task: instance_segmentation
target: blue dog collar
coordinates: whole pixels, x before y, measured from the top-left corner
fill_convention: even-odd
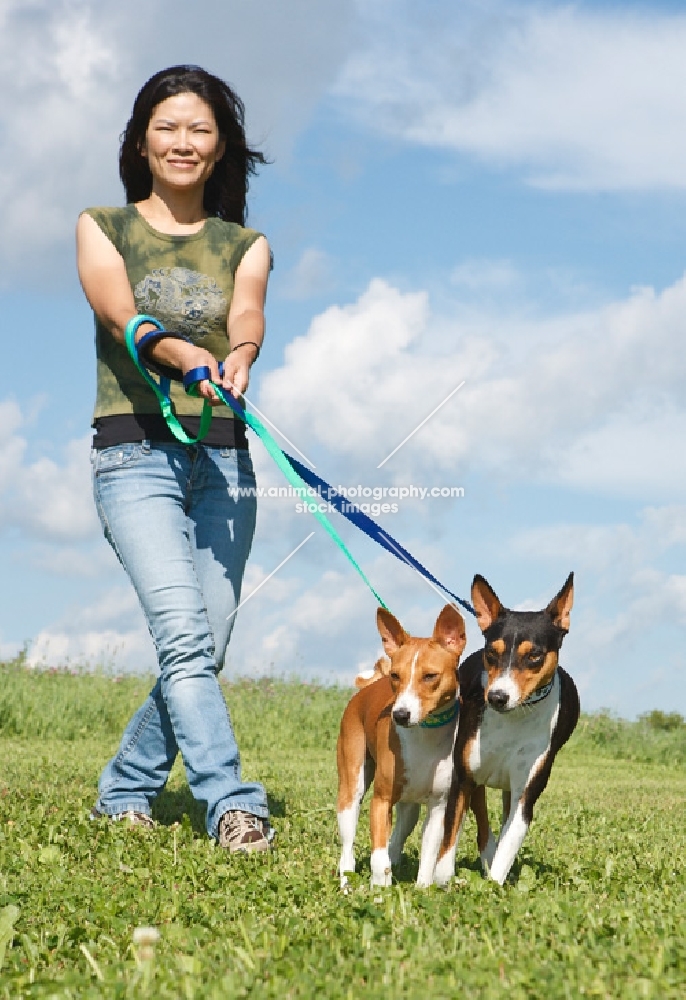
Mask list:
[[[459,701],[456,699],[454,703],[441,711],[433,713],[427,716],[425,720],[420,723],[420,727],[430,729],[442,727],[453,721],[459,715]]]
[[[553,687],[557,671],[556,670],[550,681],[531,695],[525,701],[521,702],[520,707],[533,705],[545,699],[550,693]]]

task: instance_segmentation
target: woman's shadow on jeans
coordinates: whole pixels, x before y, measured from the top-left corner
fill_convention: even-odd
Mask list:
[[[183,823],[184,816],[188,816],[191,828],[195,834],[202,837],[206,836],[205,822],[206,808],[204,803],[193,798],[188,786],[176,789],[164,789],[153,805],[153,818],[163,826],[170,826],[176,823]],[[284,798],[268,796],[269,811],[271,817],[283,818],[286,814],[286,803]]]

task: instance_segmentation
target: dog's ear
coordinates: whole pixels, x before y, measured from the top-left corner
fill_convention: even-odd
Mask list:
[[[474,578],[471,591],[472,600],[477,616],[478,625],[483,633],[501,614],[504,609],[499,599],[483,576],[477,574]]]
[[[573,604],[573,579],[574,575],[572,571],[569,575],[564,585],[560,591],[550,603],[546,609],[551,616],[555,625],[567,632],[570,626],[570,614]]]
[[[466,633],[464,619],[455,606],[448,603],[442,610],[436,621],[432,639],[436,642],[459,657],[462,653],[466,644]]]
[[[406,642],[409,637],[395,617],[384,608],[377,608],[377,627],[382,640],[384,650],[389,657],[395,652]]]

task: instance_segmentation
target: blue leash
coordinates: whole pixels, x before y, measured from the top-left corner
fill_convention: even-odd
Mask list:
[[[305,483],[316,491],[321,498],[326,498],[337,511],[354,524],[364,533],[401,561],[413,568],[421,575],[476,617],[476,612],[471,604],[455,594],[444,585],[397,541],[385,531],[370,517],[353,504],[342,494],[292,456],[282,451],[287,461]],[[224,401],[240,419],[246,422],[244,407],[230,394],[215,386]],[[194,369],[191,374],[196,376],[200,369]]]
[[[371,538],[401,561],[410,566],[476,617],[476,612],[470,603],[460,598],[446,587],[417,560],[404,547],[385,531],[370,517],[296,459],[284,452],[286,459],[306,483],[319,492],[345,517]]]
[[[371,518],[325,481],[279,447],[269,434],[270,453],[278,465],[284,458],[299,478],[316,491],[320,498],[326,498],[338,512],[400,561],[416,570],[419,574],[476,617],[476,613],[471,604],[449,590],[398,542]],[[212,409],[206,404],[203,409],[203,416],[198,438],[189,439],[173,414],[169,392],[169,378],[175,378],[174,371],[145,363],[146,368],[151,367],[161,378],[157,384],[141,364],[140,351],[143,346],[165,335],[187,338],[163,330],[162,325],[151,317],[139,315],[127,324],[126,339],[127,347],[138,369],[155,392],[166,420],[175,436],[184,443],[194,443],[202,439],[207,432]],[[248,426],[259,425],[259,429],[266,431],[229,392],[212,382],[215,390],[225,404]],[[186,373],[182,380],[186,392],[196,396],[195,388],[200,381],[212,379],[209,367],[201,366]],[[139,342],[135,344],[135,332],[142,322],[151,322],[158,326],[156,330],[144,335]],[[343,545],[344,551],[382,605],[381,600]],[[337,544],[341,542],[325,524]],[[220,376],[223,376],[223,363],[219,362]],[[318,519],[328,521],[317,511]]]

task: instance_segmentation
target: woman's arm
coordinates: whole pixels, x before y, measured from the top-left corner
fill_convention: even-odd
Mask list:
[[[92,217],[84,213],[79,218],[77,225],[77,264],[80,281],[88,302],[99,319],[117,341],[123,344],[126,325],[137,313],[133,293],[130,286],[123,258]],[[152,345],[150,355],[155,361],[181,369],[184,373],[192,368],[206,365],[210,367],[213,381],[219,382],[217,362],[213,356],[204,349],[177,339],[165,338]],[[199,383],[199,394],[213,403],[221,402],[207,381]],[[137,339],[155,327],[143,323],[139,328]]]
[[[247,251],[235,272],[233,296],[228,318],[228,337],[231,350],[225,361],[224,385],[234,388],[239,395],[247,389],[250,367],[256,358],[263,341],[265,325],[264,306],[270,266],[270,250],[266,239],[260,236]]]

